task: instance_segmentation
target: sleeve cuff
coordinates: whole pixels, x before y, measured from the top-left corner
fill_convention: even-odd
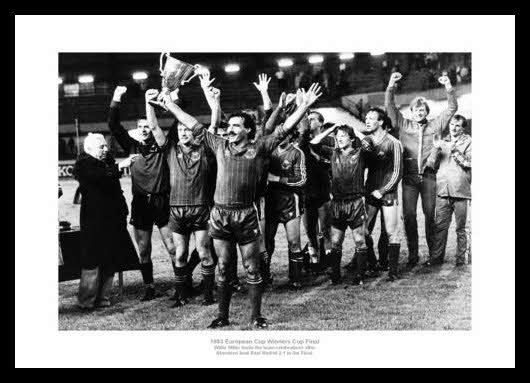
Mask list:
[[[114,98],[111,102],[110,107],[112,108],[116,108],[120,106],[121,102],[115,101]]]

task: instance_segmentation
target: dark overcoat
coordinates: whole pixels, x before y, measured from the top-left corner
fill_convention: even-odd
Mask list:
[[[128,209],[119,180],[122,174],[113,157],[109,156],[103,161],[83,153],[76,162],[74,169],[74,177],[79,181],[82,198],[80,213],[81,247],[81,267],[85,269],[92,269],[100,267],[110,272],[115,272],[129,269],[138,263],[137,254],[127,229],[127,221]]]

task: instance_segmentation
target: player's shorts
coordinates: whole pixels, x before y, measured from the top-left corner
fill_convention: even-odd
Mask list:
[[[212,238],[230,241],[234,241],[242,245],[252,242],[258,239],[261,235],[258,217],[257,207],[253,205],[241,207],[237,207],[215,204],[210,213],[210,228],[209,233]]]
[[[266,219],[272,222],[286,223],[293,219],[301,216],[304,212],[303,201],[299,194],[292,192],[286,192],[288,191],[270,189],[266,197],[265,206],[265,212]]]
[[[322,195],[317,197],[313,196],[309,196],[305,195],[303,203],[305,211],[306,210],[318,210],[323,205],[327,202],[331,200],[329,194],[327,195]]]
[[[387,193],[380,199],[375,198],[375,197],[370,194],[366,196],[365,203],[368,205],[370,205],[378,208],[384,206],[398,206],[398,200],[397,191],[395,192]]]
[[[196,205],[194,206],[171,206],[169,221],[169,227],[174,232],[183,235],[189,235],[193,232],[198,231],[207,230],[209,225],[208,224],[210,216],[210,208],[206,205]]]
[[[167,225],[169,220],[169,194],[151,194],[147,195],[139,194],[134,194],[131,203],[131,213],[130,224],[134,226],[136,229],[148,231],[152,230],[154,223],[159,228]]]
[[[354,229],[364,224],[365,223],[366,213],[363,198],[359,198],[352,200],[331,200],[332,222],[332,226],[342,231],[345,231],[347,227]]]

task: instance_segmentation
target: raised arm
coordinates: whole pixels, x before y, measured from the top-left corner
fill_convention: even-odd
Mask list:
[[[169,112],[171,112],[177,120],[188,128],[191,129],[199,124],[198,120],[184,111],[176,104],[172,101],[168,91],[163,96],[163,101]]]
[[[154,107],[148,101],[156,99],[159,93],[157,89],[148,89],[145,94],[145,98],[146,116],[149,126],[157,144],[161,147],[165,144],[167,140],[166,135],[159,126]]]
[[[272,102],[268,93],[268,85],[271,79],[271,78],[267,76],[268,75],[261,73],[258,78],[259,79],[259,83],[253,82],[254,85],[260,93],[262,98],[264,111],[271,110],[272,108]]]
[[[220,90],[213,87],[208,88],[204,90],[206,98],[211,100],[211,121],[208,130],[210,133],[215,134],[220,124],[221,120],[220,92]]]
[[[285,106],[286,97],[286,93],[282,92],[279,99],[277,107],[274,109],[270,115],[270,117],[266,120],[265,127],[263,134],[267,135],[271,134],[274,130],[277,124],[278,117]]]
[[[395,72],[391,76],[385,94],[385,108],[387,113],[390,118],[395,129],[399,131],[403,126],[405,120],[401,112],[397,108],[395,104],[395,85],[402,77],[401,73]]]
[[[187,127],[191,130],[194,137],[196,139],[212,149],[215,150],[220,143],[225,141],[221,138],[209,132],[204,127],[198,120],[184,111],[177,105],[172,101],[168,93],[166,93],[163,99],[165,104],[168,109],[175,117],[178,121]]]
[[[445,86],[447,94],[448,104],[447,108],[438,116],[432,121],[433,126],[435,130],[441,137],[445,128],[458,109],[458,104],[455,90],[452,85],[448,76],[444,75],[439,78],[438,80],[441,84]]]
[[[313,138],[310,142],[311,145],[318,145],[323,139],[331,134],[336,128],[336,126],[335,125],[330,127]]]
[[[296,126],[314,103],[322,94],[321,89],[318,83],[313,83],[307,92],[302,89],[297,92],[302,92],[302,100],[301,104],[297,106],[297,109],[288,117],[283,126],[284,131],[288,132]]]
[[[129,153],[132,145],[134,145],[134,141],[128,134],[126,129],[121,125],[120,116],[120,111],[121,99],[123,95],[127,90],[127,88],[123,86],[117,86],[114,92],[112,100],[110,105],[109,114],[108,124],[111,134],[115,137],[119,144],[125,152]]]

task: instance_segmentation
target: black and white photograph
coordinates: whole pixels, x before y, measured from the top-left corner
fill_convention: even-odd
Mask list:
[[[374,345],[394,340],[393,349],[411,339],[403,367],[414,367],[413,344],[427,344],[450,359],[451,339],[477,347],[477,335],[492,318],[478,310],[490,310],[510,316],[512,300],[493,295],[498,308],[489,307],[483,284],[496,257],[507,257],[504,289],[514,287],[512,240],[504,254],[488,254],[497,246],[484,228],[491,214],[510,214],[507,225],[514,225],[510,199],[504,213],[483,201],[496,186],[483,158],[494,151],[496,126],[488,116],[503,112],[502,108],[487,109],[481,100],[507,98],[490,87],[511,85],[513,66],[484,75],[484,51],[451,35],[449,43],[434,32],[431,42],[408,47],[387,25],[379,32],[390,41],[365,43],[347,36],[348,23],[340,23],[333,44],[325,45],[325,36],[307,40],[298,33],[280,43],[279,33],[259,47],[263,32],[249,31],[248,44],[226,44],[227,29],[216,35],[196,33],[197,49],[192,41],[139,39],[132,33],[98,46],[105,33],[92,41],[85,30],[77,30],[69,41],[49,49],[46,70],[46,120],[37,129],[46,131],[46,144],[35,137],[23,119],[38,117],[26,103],[24,117],[18,112],[20,89],[17,85],[17,143],[30,140],[46,153],[32,163],[32,194],[40,184],[47,200],[41,214],[44,229],[32,240],[27,235],[17,250],[17,272],[30,266],[20,249],[36,245],[40,237],[47,238],[39,255],[43,281],[16,291],[37,297],[41,285],[46,318],[41,325],[61,342],[96,347],[100,342],[122,343],[124,358],[139,338],[153,347],[182,342],[184,358],[203,355],[224,368],[247,359],[257,366],[271,360],[287,366],[314,367],[359,343],[376,342],[368,346],[377,367],[386,366]],[[513,145],[514,127],[506,120],[503,145]],[[116,22],[130,25],[144,16],[116,17]],[[506,161],[502,171],[509,186],[513,170]],[[429,363],[466,366],[466,361],[438,360]],[[369,25],[380,16],[355,16]],[[174,16],[184,25],[195,20],[190,16]],[[17,47],[17,81],[23,70]],[[311,23],[310,16],[292,16],[293,20]],[[162,366],[167,357],[153,358],[153,365]],[[17,227],[24,214],[17,204]],[[253,16],[258,23],[275,16]],[[344,355],[329,364],[345,364]],[[508,26],[515,18],[501,15]],[[221,42],[215,49],[204,41]],[[240,16],[217,16],[240,21]],[[507,345],[513,339],[499,336]],[[513,161],[514,149],[505,158]]]
[[[471,180],[472,62],[470,53],[241,53],[194,54],[165,52],[160,54],[88,53],[59,53],[59,70],[59,241],[62,258],[59,265],[59,329],[64,330],[172,330],[225,329],[333,330],[471,330]]]

